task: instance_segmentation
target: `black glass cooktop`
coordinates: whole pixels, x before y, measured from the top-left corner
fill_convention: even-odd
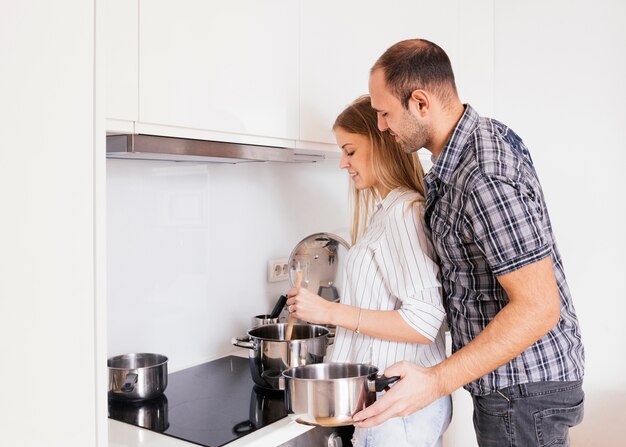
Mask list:
[[[168,385],[162,397],[149,401],[136,403],[109,401],[109,418],[114,419],[207,447],[219,447],[276,421],[286,416],[282,392],[260,390],[253,384],[247,359],[234,356],[229,356],[170,374],[168,378]]]

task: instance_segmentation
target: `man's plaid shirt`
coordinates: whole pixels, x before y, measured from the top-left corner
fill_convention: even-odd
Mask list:
[[[560,256],[555,243],[541,187],[529,153],[519,136],[506,126],[495,120],[481,117],[467,104],[465,110],[450,139],[426,176],[427,195],[425,220],[441,263],[442,281],[454,352],[473,340],[508,302],[507,295],[496,277],[551,256],[561,299],[561,319],[552,330],[513,360],[465,387],[473,394],[482,395],[517,384],[542,381],[566,381],[583,379],[584,353],[578,322],[566,281]]]

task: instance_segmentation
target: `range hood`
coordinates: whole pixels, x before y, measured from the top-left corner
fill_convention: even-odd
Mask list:
[[[294,150],[290,148],[284,148],[212,141],[138,134],[107,135],[107,158],[182,161],[210,162],[227,163],[258,162],[274,161],[281,162],[319,161],[323,160],[324,156],[294,154]]]

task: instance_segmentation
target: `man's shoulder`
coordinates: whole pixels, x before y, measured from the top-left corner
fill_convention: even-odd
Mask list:
[[[469,146],[464,166],[467,174],[469,174],[477,181],[482,177],[497,178],[515,182],[519,181],[525,166],[532,163],[529,152],[519,135],[500,121],[485,117],[480,117],[471,137],[467,142]]]

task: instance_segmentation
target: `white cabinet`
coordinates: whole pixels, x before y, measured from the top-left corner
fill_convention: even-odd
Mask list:
[[[493,101],[493,0],[474,0],[470,6],[459,0],[397,0],[391,8],[384,8],[374,0],[348,0],[339,2],[328,0],[234,0],[226,2],[199,0],[109,0],[107,4],[109,25],[108,46],[108,125],[140,133],[292,147],[338,153],[331,127],[338,113],[359,95],[366,94],[369,69],[386,48],[399,40],[420,37],[434,41],[446,50],[452,61],[462,99],[471,102],[483,113],[491,112]]]
[[[107,130],[113,131],[132,132],[132,124],[138,120],[138,75],[139,71],[138,62],[138,12],[139,4],[138,0],[107,0],[104,5],[104,40],[106,79],[106,106]]]
[[[224,1],[188,0],[151,0],[140,2],[139,35],[139,122],[178,128],[177,134],[185,133],[184,128],[223,133],[226,138],[237,140],[236,135],[257,136],[290,140],[292,144],[298,137],[298,2],[291,0],[234,0]]]

